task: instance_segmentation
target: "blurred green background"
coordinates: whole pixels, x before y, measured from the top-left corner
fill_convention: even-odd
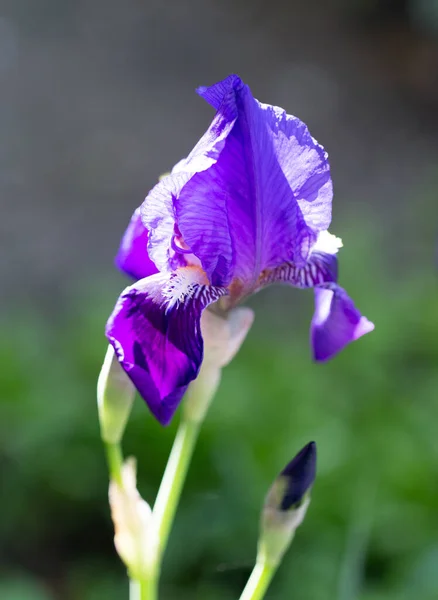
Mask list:
[[[158,175],[190,150],[212,115],[192,90],[237,70],[262,101],[282,105],[308,122],[312,132],[331,152],[335,189],[333,233],[343,237],[344,247],[339,256],[341,282],[377,329],[325,365],[311,363],[307,332],[313,309],[312,292],[272,287],[250,300],[257,320],[237,358],[224,371],[222,383],[200,437],[165,560],[160,597],[214,600],[237,598],[253,566],[260,506],[272,479],[306,442],[316,440],[319,454],[318,476],[308,514],[267,598],[306,600],[435,600],[438,596],[438,298],[437,274],[438,106],[436,11],[435,2],[288,2],[186,3],[78,1],[0,2],[0,122],[1,274],[0,321],[0,460],[2,475],[0,534],[0,598],[7,600],[114,600],[128,597],[126,576],[112,545],[112,529],[107,502],[107,472],[99,437],[95,396],[96,379],[105,353],[104,324],[126,280],[113,269],[112,259],[128,219]],[[151,503],[154,499],[178,423],[161,429],[138,398],[124,440],[125,454],[138,456],[140,492]]]

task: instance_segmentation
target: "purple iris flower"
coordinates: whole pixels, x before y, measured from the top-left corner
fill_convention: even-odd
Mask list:
[[[218,111],[209,128],[186,159],[182,161],[150,191],[141,207],[136,210],[125,234],[116,261],[119,267],[137,281],[122,293],[107,324],[106,334],[122,366],[158,420],[165,425],[170,421],[189,383],[197,377],[203,357],[203,342],[200,325],[201,312],[210,304],[218,301],[219,310],[227,311],[268,284],[280,282],[301,288],[315,287],[315,311],[311,327],[311,342],[315,360],[324,361],[342,349],[345,345],[372,330],[374,325],[360,314],[345,291],[337,285],[337,252],[341,241],[327,232],[331,219],[332,187],[327,154],[311,135],[304,123],[277,107],[260,103],[238,76],[232,75],[210,87],[201,87],[196,91]]]

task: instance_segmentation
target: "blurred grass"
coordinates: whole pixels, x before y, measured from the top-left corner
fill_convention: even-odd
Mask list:
[[[393,600],[434,599],[438,597],[438,477],[438,439],[435,432],[438,415],[438,335],[437,278],[431,264],[404,265],[397,277],[382,257],[379,236],[365,227],[344,228],[346,249],[341,252],[341,280],[365,314],[377,324],[375,332],[352,345],[327,365],[312,364],[307,340],[312,308],[312,293],[283,288],[268,289],[250,301],[257,313],[255,326],[236,360],[225,370],[222,385],[203,430],[181,504],[164,567],[162,598],[218,600],[237,597],[252,567],[256,545],[259,508],[270,481],[303,444],[312,439],[318,443],[319,467],[311,507],[268,597],[301,600]],[[2,564],[0,598],[11,600],[112,600],[128,597],[124,573],[112,546],[112,531],[107,504],[107,474],[99,438],[95,401],[95,382],[106,347],[102,329],[121,283],[114,281],[91,285],[72,294],[64,309],[52,316],[33,309],[31,299],[1,322],[0,358],[2,502],[0,529]],[[125,436],[125,453],[139,456],[140,489],[147,501],[153,501],[177,424],[164,429],[154,422],[139,398]]]

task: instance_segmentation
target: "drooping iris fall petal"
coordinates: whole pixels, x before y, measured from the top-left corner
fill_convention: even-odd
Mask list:
[[[125,289],[121,295],[107,324],[106,331],[107,338],[114,348],[119,361],[156,418],[163,424],[168,423],[177,407],[189,383],[197,376],[203,357],[203,343],[200,326],[200,319],[203,309],[226,293],[226,289],[205,285],[205,274],[194,267],[187,267],[170,274],[157,274],[146,278]]]
[[[315,310],[311,326],[311,342],[315,361],[325,361],[341,350],[348,344],[374,329],[374,324],[361,314],[344,289],[333,283],[328,283],[315,288]]]

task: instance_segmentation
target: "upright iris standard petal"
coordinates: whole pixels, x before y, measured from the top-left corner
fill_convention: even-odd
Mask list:
[[[291,188],[294,192],[298,203],[308,225],[316,231],[323,231],[327,229],[331,220],[331,205],[333,193],[327,154],[324,149],[310,134],[305,124],[297,118],[287,114],[282,108],[254,101],[261,111],[266,113],[262,120],[266,119],[266,123],[274,137],[274,150],[283,171]],[[222,110],[223,100],[231,87],[237,91],[245,89],[252,98],[248,85],[244,85],[240,78],[236,75],[231,75],[227,78],[210,87],[201,87],[196,91],[218,111]],[[284,120],[289,121],[289,127],[284,127]],[[248,123],[248,128],[252,123]]]
[[[344,289],[333,283],[328,283],[315,288],[315,310],[311,326],[311,341],[315,360],[322,361],[329,359],[346,345],[374,329],[374,324],[360,313]]]
[[[332,188],[326,152],[310,135],[306,126],[298,119],[287,114],[280,108],[263,104],[254,99],[249,88],[235,74],[208,88],[201,88],[197,91],[219,111],[209,129],[186,160],[180,162],[174,172],[162,181],[150,192],[142,207],[143,222],[150,232],[149,254],[161,270],[172,268],[171,241],[177,226],[186,245],[201,262],[203,268],[214,285],[227,285],[237,277],[248,292],[263,269],[275,267],[290,259],[300,264],[305,261],[319,231],[326,229],[330,221]]]
[[[172,240],[175,233],[175,228],[179,228],[175,207],[175,202],[184,187],[196,173],[202,172],[211,167],[218,159],[237,116],[233,96],[230,92],[229,98],[224,98],[222,111],[217,113],[210,126],[186,159],[180,161],[174,168],[171,174],[161,180],[148,194],[141,208],[143,222],[150,232],[149,246],[149,254],[160,270],[172,270],[174,266],[172,249]],[[217,229],[216,244],[213,253],[217,262],[222,254],[227,255],[227,265],[231,265],[232,258],[229,235],[227,231]],[[204,210],[193,215],[198,225],[198,231],[202,230],[204,217]],[[205,231],[206,235],[211,235],[207,227]]]
[[[151,411],[162,424],[167,424],[175,411],[189,383],[197,376],[203,357],[203,343],[200,327],[200,317],[204,308],[226,293],[226,289],[208,286],[204,273],[195,267],[187,267],[170,274],[158,274],[144,279],[125,289],[107,323],[106,334],[109,341],[113,346],[121,364],[148,405]]]
[[[140,208],[133,213],[129,224],[124,234],[116,257],[115,262],[119,269],[134,279],[138,280],[158,272],[158,270],[155,265],[149,257],[147,250],[148,238],[148,232],[141,220]]]
[[[327,228],[331,214],[331,183],[326,153],[310,135],[305,125],[297,118],[287,115],[282,109],[260,103],[253,98],[249,88],[236,75],[229,78],[210,88],[202,88],[198,91],[222,113],[224,97],[228,108],[233,93],[237,118],[228,136],[218,159],[210,168],[194,175],[181,190],[174,203],[178,225],[185,241],[199,259],[210,278],[219,285],[227,285],[233,277],[240,279],[246,288],[250,288],[264,269],[276,267],[286,260],[305,261],[319,230]],[[195,218],[201,213],[202,219]]]

